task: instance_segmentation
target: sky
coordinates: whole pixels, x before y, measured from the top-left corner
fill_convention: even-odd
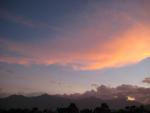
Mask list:
[[[104,85],[110,87],[117,87],[124,84],[145,88],[150,88],[150,12],[150,0],[79,0],[26,0],[22,1],[18,0],[0,0],[0,94],[32,94],[37,93],[60,94],[64,94],[83,93],[92,89],[96,90],[98,86]]]

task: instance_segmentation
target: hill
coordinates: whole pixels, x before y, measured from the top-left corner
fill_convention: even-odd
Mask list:
[[[124,108],[125,106],[136,105],[136,106],[141,105],[141,104],[135,101],[128,101],[125,99],[121,99],[103,100],[99,98],[91,97],[90,97],[68,98],[67,96],[51,95],[43,94],[45,95],[36,96],[32,97],[28,97],[20,95],[12,95],[8,97],[2,98],[0,98],[0,107],[1,109],[18,108],[29,108],[38,107],[39,109],[43,109],[48,108],[54,110],[58,107],[64,107],[68,106],[71,102],[75,103],[79,108],[80,109],[88,108],[92,108],[92,109],[96,107],[101,105],[101,103],[106,103],[111,107],[109,108],[115,109]]]

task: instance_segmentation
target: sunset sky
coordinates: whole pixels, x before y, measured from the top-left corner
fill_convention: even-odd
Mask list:
[[[19,93],[23,94],[38,93],[61,94],[83,93],[88,90],[95,89],[97,86],[104,85],[111,87],[116,87],[123,84],[127,84],[135,86],[147,88],[150,87],[150,0],[0,0],[0,94],[13,94]]]

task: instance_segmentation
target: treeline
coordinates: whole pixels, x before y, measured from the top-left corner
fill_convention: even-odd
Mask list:
[[[8,110],[0,109],[0,113],[150,113],[150,111],[144,108],[144,106],[142,106],[142,105],[138,107],[136,106],[128,106],[123,109],[115,110],[111,110],[107,104],[106,103],[102,103],[100,107],[96,107],[96,108],[92,110],[93,109],[90,109],[86,108],[88,109],[79,110],[77,106],[73,103],[71,103],[68,107],[62,108],[57,108],[56,111],[53,111],[49,109],[41,110],[37,109],[39,108],[27,109],[10,109]]]

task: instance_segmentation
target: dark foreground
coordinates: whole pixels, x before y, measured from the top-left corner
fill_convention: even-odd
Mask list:
[[[102,103],[101,106],[97,107],[96,108],[92,110],[93,109],[90,109],[86,108],[88,109],[79,110],[77,106],[73,103],[71,103],[68,107],[62,108],[58,108],[54,111],[50,110],[51,109],[39,110],[38,108],[28,109],[7,109],[9,110],[0,109],[0,113],[150,113],[150,110],[146,109],[145,106],[141,106],[143,105],[136,107],[138,106],[128,106],[123,109],[115,110],[110,109],[108,105],[106,103]]]

